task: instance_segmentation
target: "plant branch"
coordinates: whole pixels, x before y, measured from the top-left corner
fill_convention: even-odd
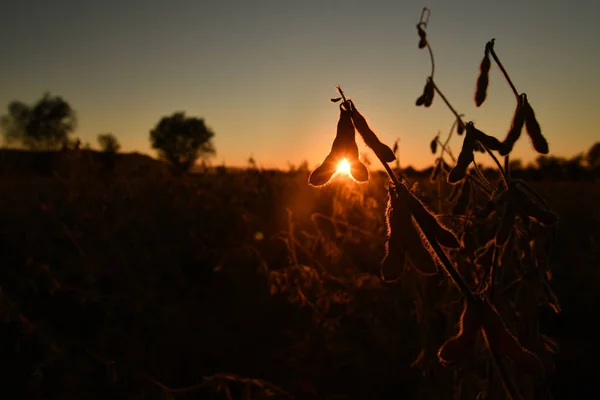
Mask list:
[[[492,360],[498,374],[499,374],[504,387],[508,395],[511,400],[524,400],[520,393],[514,380],[509,374],[500,356],[495,350],[489,343],[486,337],[487,346],[490,352]]]
[[[434,57],[431,46],[430,47],[429,42],[427,42],[427,48],[429,52],[431,63],[431,79],[433,80],[435,70],[435,66]]]
[[[475,160],[472,161],[474,168],[477,173],[477,174],[481,179],[482,180],[481,183],[485,185],[486,189],[491,193],[495,192],[494,191],[493,187],[491,185],[487,179],[486,179],[481,170],[475,161]]]
[[[435,238],[426,230],[422,228],[423,224],[422,222],[416,214],[412,214],[415,221],[434,251],[441,264],[442,267],[464,296],[471,302],[476,303],[477,299],[463,278],[451,262]],[[408,191],[408,189],[404,183],[398,180],[387,163],[377,156],[377,157],[384,167],[394,185],[399,190],[404,190]]]
[[[469,302],[476,303],[477,301],[476,297],[463,278],[448,258],[446,254],[437,241],[430,233],[425,230],[421,229],[422,225],[416,216],[413,214],[414,218],[422,232],[434,251],[447,275],[449,275],[451,279],[461,292],[465,296]]]
[[[480,143],[481,145],[486,151],[494,161],[498,168],[501,174],[503,180],[507,188],[508,188],[508,184],[509,180],[504,170],[504,169],[495,155],[487,147]]]
[[[432,82],[434,86],[435,91],[437,92],[445,103],[455,116],[458,121],[460,121],[460,123],[464,125],[464,122],[463,122],[460,114],[455,110],[447,99],[435,83],[432,77]]]
[[[478,185],[481,190],[485,192],[485,194],[491,197],[493,193],[493,189],[489,188],[491,187],[486,186],[486,184],[477,178],[476,175],[469,174],[467,177],[469,179],[475,184]]]
[[[446,148],[448,140],[447,140],[443,143],[438,137],[437,141],[438,143],[441,147],[441,153],[445,153],[444,152],[449,155],[452,161],[452,162],[456,163],[456,159],[450,151],[450,150]],[[439,158],[441,159],[443,158],[443,154],[441,154]]]
[[[437,241],[428,231],[422,228],[423,224],[417,215],[413,214],[415,221],[434,251],[440,262],[442,267],[462,293],[469,301],[474,303],[477,302],[476,298],[472,291],[459,273],[449,259],[446,254]],[[409,191],[405,184],[398,179],[387,163],[376,154],[376,156],[384,167],[390,179],[398,190],[403,190],[399,188]],[[338,85],[336,88],[342,97],[344,102],[347,101],[341,88]]]
[[[492,45],[489,49],[491,55],[503,74],[518,101],[519,99],[519,94],[516,88],[510,78],[508,74],[498,57],[494,50]],[[494,40],[493,38],[492,41]]]
[[[446,254],[433,235],[425,230],[421,229],[425,237],[438,257],[442,267],[466,298],[466,300],[476,307],[479,307],[479,299],[468,286],[460,274],[448,258]],[[486,333],[484,328],[484,335],[486,339],[487,346],[491,356],[492,361],[499,375],[509,397],[513,400],[522,400],[521,395],[515,382],[501,359],[495,349],[487,339]],[[461,117],[444,95],[435,83],[433,76],[433,53],[427,40],[427,45],[432,62],[432,76],[430,78],[435,90],[440,96],[447,106],[455,116],[458,123],[464,124]],[[500,68],[519,102],[519,95],[514,85],[493,49],[494,38],[486,45],[495,61]],[[485,145],[484,147],[496,164],[501,172],[504,182],[508,187],[508,180],[505,172],[498,160]],[[426,26],[430,13],[428,9],[424,7],[418,27],[422,26]],[[481,172],[474,160],[473,161],[476,170],[485,183],[489,184]],[[422,226],[421,221],[413,214],[416,224],[421,228]],[[397,181],[393,175],[388,172],[395,185]],[[423,20],[427,9],[427,20]],[[420,32],[421,40],[425,36]],[[490,278],[493,280],[493,270]],[[389,166],[385,169],[389,171]],[[494,282],[490,282],[493,287]]]
[[[445,141],[442,146],[442,153],[445,151],[452,136],[457,124],[458,124],[458,120],[456,119],[455,119],[452,125],[448,135]],[[453,161],[455,161],[454,158],[455,157],[452,157]],[[441,154],[440,157],[441,159]]]
[[[418,216],[413,214],[415,221],[434,251],[441,264],[442,267],[454,283],[466,298],[471,302],[476,303],[477,299],[463,278],[451,262],[435,238],[428,231],[423,229],[423,221],[420,221]],[[384,167],[390,179],[397,189],[409,191],[405,184],[399,180],[386,162],[376,153],[375,155]],[[345,103],[347,100],[339,84],[336,88]],[[449,104],[446,99],[446,102],[455,114],[459,121],[460,117]]]
[[[495,294],[495,280],[498,258],[498,251],[499,253],[498,246],[494,245],[491,265],[490,267],[489,276],[488,297],[490,300],[490,302],[493,302],[493,298]]]
[[[415,221],[434,251],[441,264],[442,267],[464,296],[470,301],[475,303],[477,301],[472,291],[459,273],[449,259],[446,254],[437,241],[428,231],[422,228],[423,224],[422,222],[416,214],[412,214]],[[380,159],[386,170],[389,176],[396,188],[402,188],[408,191],[405,185],[397,179],[387,164]]]

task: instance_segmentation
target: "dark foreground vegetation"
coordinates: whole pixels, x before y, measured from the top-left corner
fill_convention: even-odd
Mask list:
[[[366,398],[475,399],[483,388],[499,385],[469,360],[456,368],[441,366],[435,352],[454,333],[461,308],[453,287],[441,276],[406,276],[401,284],[382,284],[379,274],[386,239],[385,210],[387,195],[387,180],[375,174],[368,183],[360,185],[341,178],[321,189],[309,188],[307,171],[278,172],[253,169],[234,173],[223,168],[216,172],[173,178],[168,175],[142,176],[116,174],[118,161],[112,172],[78,173],[76,169],[51,176],[3,174],[0,186],[0,380],[5,398],[43,399],[266,398]],[[563,310],[557,315],[548,307],[540,309],[541,331],[560,345],[560,352],[552,357],[556,367],[547,373],[534,398],[590,398],[596,385],[599,353],[594,319],[600,302],[598,291],[600,256],[600,218],[598,181],[529,181],[560,217],[551,254],[551,283]],[[438,187],[424,177],[407,176],[414,193],[434,210],[439,206]],[[503,390],[489,391],[489,398],[504,398]],[[451,191],[450,185],[442,184],[443,198]],[[441,217],[452,228],[457,220]]]

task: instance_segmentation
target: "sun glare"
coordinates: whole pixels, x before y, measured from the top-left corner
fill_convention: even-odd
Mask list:
[[[337,174],[350,175],[350,165],[347,159],[343,158],[338,165],[337,170]]]

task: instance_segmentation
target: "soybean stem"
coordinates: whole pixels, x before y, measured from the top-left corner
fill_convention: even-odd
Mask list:
[[[505,367],[501,358],[494,348],[490,345],[488,340],[488,347],[491,355],[492,361],[495,367],[497,372],[500,376],[502,382],[508,395],[511,400],[521,400],[523,399],[520,393],[514,380],[508,373]]]
[[[494,47],[490,47],[490,52],[494,60],[500,69],[512,90],[517,99],[518,102],[519,99],[519,94],[516,88],[510,78],[507,72],[496,54],[493,48]]]
[[[461,118],[461,117],[458,112],[454,109],[450,103],[435,83],[432,78],[431,80],[434,86],[435,91],[439,94],[442,99],[452,112],[460,123],[464,125],[464,123]]]
[[[430,244],[436,255],[439,259],[443,268],[469,302],[476,303],[477,299],[460,274],[448,258],[446,254],[437,241],[429,232],[421,228],[421,224],[417,217],[414,213],[413,216],[427,240]]]
[[[429,52],[430,56],[431,64],[431,79],[433,80],[435,70],[435,66],[434,57],[431,47],[429,44],[428,40],[427,43],[427,48]]]
[[[486,151],[494,161],[498,168],[501,174],[503,180],[507,188],[508,188],[508,178],[504,170],[496,156],[490,151],[487,147],[480,143],[484,148]]]
[[[472,161],[474,168],[478,175],[482,180],[482,182],[486,187],[489,192],[493,194],[494,191],[493,188],[487,179],[486,179],[481,170],[475,161],[475,160]]]
[[[422,228],[423,225],[418,216],[414,214],[413,215],[420,230],[421,230],[435,252],[441,263],[442,267],[462,293],[469,301],[474,303],[478,301],[472,291],[459,273],[449,259],[446,254],[437,241],[428,231]],[[388,164],[375,152],[376,156],[384,167],[388,175],[392,182],[398,190],[409,190],[403,182],[400,182]],[[336,88],[340,94],[345,103],[347,100],[339,84]],[[451,108],[459,120],[460,116]]]
[[[423,233],[425,237],[430,244],[441,263],[444,270],[467,299],[472,302],[476,302],[475,296],[462,277],[448,258],[446,254],[437,241],[428,231],[422,228],[423,225],[416,214],[412,214],[419,228]],[[399,190],[408,190],[405,185],[398,180],[388,165],[378,157],[382,163],[394,185]]]

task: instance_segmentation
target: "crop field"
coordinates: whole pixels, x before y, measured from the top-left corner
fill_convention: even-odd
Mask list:
[[[481,391],[491,398],[504,398],[503,390],[481,344],[456,366],[443,366],[438,359],[438,348],[456,332],[462,302],[460,294],[443,273],[426,277],[413,268],[405,270],[397,283],[383,283],[380,276],[381,260],[385,256],[387,180],[377,173],[363,185],[340,177],[322,189],[307,186],[308,173],[250,170],[173,178],[3,178],[1,201],[0,294],[3,392],[9,393],[27,388],[23,398],[321,398],[476,398]],[[518,308],[510,326],[524,339],[532,325],[561,349],[558,355],[545,351],[546,376],[521,380],[520,385],[543,399],[549,391],[556,398],[574,397],[594,384],[594,366],[599,354],[593,320],[598,302],[600,215],[593,193],[599,191],[595,182],[536,182],[531,184],[560,217],[548,261],[549,284],[560,301],[559,315],[549,305],[534,307],[536,321],[519,319]],[[458,234],[464,229],[464,221],[445,214],[453,205],[439,200],[438,187],[427,179],[406,177],[414,194],[433,210],[442,205],[439,220]],[[511,291],[510,282],[502,282],[507,306],[525,303],[524,297],[547,303],[547,293],[530,281],[524,290]],[[457,266],[469,257],[455,250],[449,256]],[[441,190],[450,194],[450,185],[444,184]],[[477,273],[469,283],[477,285]]]
[[[125,131],[125,153],[115,133],[97,133],[98,151],[89,142],[91,122],[79,127],[78,112],[62,97],[47,92],[35,103],[11,99],[0,122],[0,399],[67,399],[225,399],[327,399],[510,400],[591,399],[598,391],[600,274],[600,141],[569,159],[563,155],[593,137],[594,121],[582,121],[592,101],[577,92],[596,93],[590,78],[581,78],[577,63],[557,66],[570,41],[587,50],[584,38],[563,40],[541,47],[533,36],[529,51],[515,17],[540,14],[538,9],[510,10],[511,32],[482,42],[474,91],[462,89],[493,123],[460,113],[446,93],[436,62],[428,28],[431,9],[422,8],[413,45],[424,56],[423,89],[411,101],[419,113],[406,111],[406,92],[380,79],[379,65],[363,57],[333,68],[340,56],[324,49],[334,30],[322,25],[321,58],[308,68],[292,61],[306,29],[299,19],[309,17],[310,27],[326,21],[327,3],[318,12],[279,10],[282,17],[258,24],[258,9],[232,8],[249,21],[235,21],[233,37],[220,23],[203,31],[221,30],[238,52],[214,42],[198,54],[217,49],[228,58],[212,64],[209,58],[171,57],[152,50],[164,41],[173,55],[192,41],[195,20],[186,39],[149,39],[170,30],[157,23],[139,23],[147,34],[124,34],[146,39],[152,46],[131,44],[128,50],[150,49],[157,60],[118,75],[136,77],[114,91],[93,73],[81,75],[101,89],[86,101],[75,84],[68,92],[84,104],[82,113],[104,128],[108,120]],[[317,82],[333,79],[326,71],[337,71],[355,93],[345,93],[340,84],[327,106],[340,117],[325,149],[321,135],[325,112],[311,105]],[[416,121],[435,103],[452,119],[448,134],[438,130],[424,150],[411,148]],[[144,148],[136,132],[174,98],[193,110],[208,106],[210,122],[181,110],[162,116],[147,132],[150,147]],[[372,33],[387,40],[396,24],[383,9],[374,7],[372,20],[357,9],[338,20],[378,22]],[[367,87],[386,88],[378,112],[400,106],[404,128],[373,112],[373,98],[364,91]],[[263,168],[252,155],[254,150],[269,154],[275,167],[294,157],[323,157],[313,166],[306,160],[285,170]],[[329,49],[382,50],[345,30],[339,35],[341,43],[329,42]],[[500,81],[515,112],[505,125],[494,119],[507,111],[487,95]],[[411,85],[421,72],[402,56],[402,74],[393,69],[397,83]],[[553,32],[564,16],[554,10],[538,31],[528,19],[527,32]],[[470,21],[497,14],[500,6],[472,7]],[[191,65],[190,73],[152,74],[166,59],[173,68]],[[392,144],[382,142],[371,126],[402,133]],[[407,164],[416,160],[427,151],[426,169],[418,171]],[[215,75],[196,82],[196,67],[208,72],[216,65]],[[124,87],[131,82],[156,91],[146,95]],[[381,86],[358,80],[369,68]],[[148,8],[143,11],[162,23],[166,14]],[[472,62],[474,54],[460,51],[455,60]],[[455,65],[456,82],[466,83],[463,68]],[[16,10],[22,21],[35,21],[28,10]],[[19,51],[22,59],[38,53],[25,45]],[[566,128],[580,130],[567,139],[558,136]],[[472,45],[470,30],[455,40]],[[220,125],[218,154],[212,120]],[[265,38],[252,49],[242,39]],[[93,40],[83,40],[83,48],[98,52]],[[131,53],[122,65],[147,58]],[[94,28],[107,25],[89,20],[81,26]],[[249,154],[246,166],[239,167],[241,154]],[[291,33],[295,23],[303,29],[301,35]],[[448,36],[468,24],[454,24]],[[140,93],[136,101],[127,100],[128,93]],[[559,104],[557,99],[573,98],[572,104]],[[72,75],[56,81],[71,85]],[[500,54],[515,73],[512,79]],[[169,94],[157,90],[163,80]],[[222,94],[233,89],[235,101]],[[275,42],[283,52],[270,53]],[[516,88],[538,88],[526,94]],[[459,10],[452,9],[440,26]],[[312,79],[300,74],[311,68]],[[450,57],[444,45],[440,57]]]

